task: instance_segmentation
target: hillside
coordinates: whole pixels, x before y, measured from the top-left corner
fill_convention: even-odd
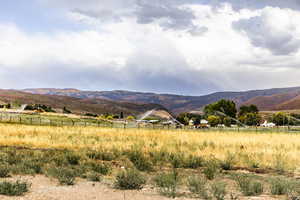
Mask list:
[[[7,103],[17,101],[23,104],[44,104],[56,109],[61,109],[65,106],[70,110],[76,113],[87,113],[87,112],[99,114],[109,113],[118,114],[123,111],[125,115],[136,115],[141,114],[147,111],[155,108],[165,110],[162,106],[155,104],[141,104],[125,102],[118,102],[109,100],[99,99],[85,99],[66,96],[56,95],[34,94],[22,92],[14,90],[0,90],[0,102]]]
[[[275,109],[276,106],[290,100],[300,94],[300,87],[293,87],[289,88],[280,88],[260,90],[255,90],[239,92],[219,92],[207,95],[199,96],[186,96],[166,94],[144,93],[140,92],[122,91],[119,90],[115,91],[83,91],[75,89],[27,89],[23,91],[35,94],[41,94],[69,96],[74,97],[85,99],[103,99],[113,101],[123,101],[137,103],[150,103],[159,104],[165,107],[172,112],[177,114],[181,112],[200,110],[204,106],[210,103],[214,102],[223,98],[233,100],[239,105],[251,103],[258,104],[262,110],[270,110]],[[299,109],[300,107],[297,106],[292,109]]]

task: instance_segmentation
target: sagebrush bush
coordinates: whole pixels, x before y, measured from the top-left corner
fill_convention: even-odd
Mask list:
[[[80,156],[70,152],[66,153],[66,159],[70,165],[78,165],[81,158]]]
[[[292,183],[286,179],[284,178],[274,178],[270,180],[271,194],[276,195],[281,195],[288,194],[288,193],[292,188]]]
[[[203,166],[204,164],[204,159],[201,157],[199,157],[191,155],[189,156],[184,160],[184,164],[183,166],[184,168],[188,168],[195,169]]]
[[[214,182],[213,184],[212,182],[211,188],[211,192],[214,198],[218,200],[224,200],[226,195],[226,183],[222,182]]]
[[[114,184],[115,186],[115,188],[125,190],[137,190],[142,189],[145,183],[146,183],[146,179],[138,170],[134,169],[127,169],[129,170],[122,171],[117,174],[116,179]]]
[[[116,157],[113,153],[105,151],[88,151],[86,155],[91,159],[98,160],[107,161],[111,161],[115,159]]]
[[[74,185],[75,180],[76,176],[75,171],[69,168],[59,167],[53,168],[48,169],[48,175],[49,175],[57,179],[61,185]]]
[[[197,198],[208,199],[210,199],[210,197],[208,193],[208,188],[207,184],[208,182],[206,178],[205,177],[195,176],[191,177],[189,177],[188,182],[188,188],[191,193],[195,194]]]
[[[235,155],[231,153],[227,153],[227,154],[224,160],[220,162],[220,167],[224,170],[231,170],[233,167],[235,163],[236,159],[235,160]]]
[[[203,172],[205,175],[207,179],[212,180],[214,179],[219,172],[220,171],[220,167],[218,161],[215,159],[211,159],[207,161],[206,160],[205,166],[205,170],[204,168]]]
[[[101,182],[102,179],[100,174],[93,172],[89,172],[86,176],[87,180],[94,182]]]
[[[154,179],[154,181],[157,187],[158,187],[161,194],[170,197],[175,198],[177,195],[178,186],[179,186],[181,182],[181,178],[177,170],[176,171],[175,167],[171,173],[164,173],[157,175]]]
[[[129,159],[134,165],[138,170],[143,171],[151,171],[153,168],[152,164],[149,158],[148,158],[143,154],[141,150],[136,150],[128,152],[127,151],[127,155]]]
[[[236,180],[242,193],[246,196],[252,196],[259,195],[263,193],[263,184],[260,182],[252,179],[244,175],[240,175],[236,177]]]
[[[171,153],[169,156],[169,160],[173,168],[179,168],[183,167],[185,162],[184,155],[181,153]]]
[[[110,174],[112,169],[111,170],[111,165],[106,163],[94,162],[90,162],[88,163],[87,163],[91,168],[93,171],[99,173],[103,175],[107,175]]]
[[[5,164],[1,164],[0,167],[0,178],[4,178],[9,177],[10,170],[9,166]]]
[[[29,191],[30,184],[29,184],[25,182],[15,181],[17,182],[11,182],[3,181],[5,182],[0,182],[0,193],[1,195],[14,196],[20,196]]]

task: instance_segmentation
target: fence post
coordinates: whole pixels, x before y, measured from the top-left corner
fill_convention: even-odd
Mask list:
[[[19,119],[20,124],[22,124],[22,118],[20,116]]]
[[[39,118],[39,123],[41,127],[42,124],[42,120],[43,119]]]

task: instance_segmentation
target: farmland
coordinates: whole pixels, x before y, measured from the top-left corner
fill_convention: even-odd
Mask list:
[[[297,133],[234,131],[202,130],[190,130],[172,129],[168,130],[131,128],[125,129],[84,126],[41,126],[14,124],[0,124],[1,167],[9,165],[9,172],[12,176],[41,174],[59,181],[63,185],[83,184],[81,180],[88,180],[89,174],[94,173],[93,176],[100,176],[101,180],[113,188],[118,174],[126,169],[137,169],[139,176],[146,176],[146,185],[154,185],[159,188],[166,186],[162,184],[155,184],[157,175],[163,176],[161,172],[173,174],[175,169],[182,179],[180,184],[176,185],[177,189],[164,193],[159,189],[155,190],[159,194],[171,197],[177,196],[194,197],[192,193],[186,191],[190,182],[189,177],[209,178],[207,185],[223,188],[219,183],[227,183],[227,197],[232,193],[241,197],[246,195],[239,188],[237,178],[246,176],[247,180],[259,181],[262,185],[263,191],[251,194],[255,196],[276,194],[269,189],[275,184],[271,180],[276,176],[298,186],[297,178],[300,159],[300,137]],[[61,171],[74,177],[70,180],[61,180],[60,175]],[[207,169],[216,169],[211,172]],[[282,194],[287,195],[288,191]],[[285,187],[290,187],[288,183]],[[213,191],[209,192],[213,195]]]

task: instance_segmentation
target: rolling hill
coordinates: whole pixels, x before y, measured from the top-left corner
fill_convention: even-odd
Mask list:
[[[136,115],[144,113],[149,110],[156,108],[157,109],[165,110],[165,108],[160,105],[154,104],[135,103],[106,100],[104,99],[88,99],[72,97],[68,96],[56,95],[38,94],[34,94],[13,90],[0,90],[0,102],[5,103],[14,102],[16,101],[23,104],[44,104],[50,106],[55,109],[61,109],[65,106],[70,110],[75,113],[88,113],[103,114],[107,113],[120,114],[121,111],[126,115]]]
[[[234,100],[238,105],[256,103],[261,110],[274,110],[288,107],[292,109],[300,109],[300,105],[296,103],[297,99],[293,100],[293,106],[290,106],[289,100],[291,100],[300,94],[300,87],[291,87],[289,88],[279,88],[260,90],[256,90],[237,92],[219,92],[201,96],[187,96],[167,94],[161,94],[137,92],[125,91],[118,90],[114,91],[83,91],[75,89],[54,89],[50,88],[32,89],[25,89],[24,92],[35,94],[57,95],[74,97],[84,99],[100,99],[105,100],[138,103],[144,103],[159,104],[176,114],[183,112],[199,110],[204,106],[210,103],[223,99],[227,99]]]

